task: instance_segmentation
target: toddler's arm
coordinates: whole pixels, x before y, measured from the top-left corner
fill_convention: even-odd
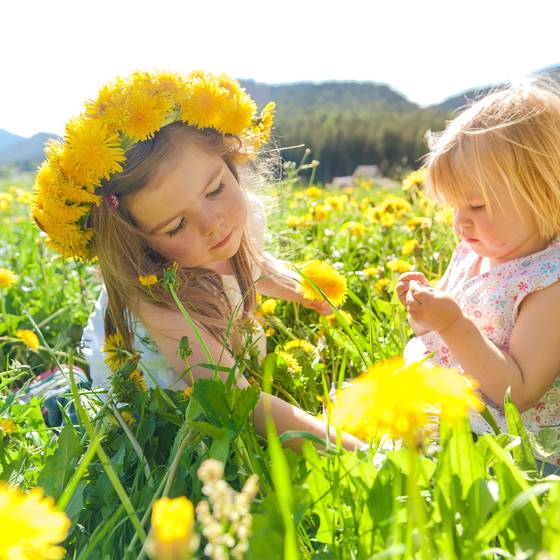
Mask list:
[[[495,403],[501,407],[507,386],[511,386],[511,398],[519,410],[523,411],[533,406],[552,384],[560,372],[560,287],[560,281],[546,288],[528,295],[521,304],[518,318],[513,329],[508,353],[499,349],[484,335],[451,298],[442,292],[414,284],[410,288],[409,312],[421,326],[438,332],[465,372],[478,380],[481,390]]]

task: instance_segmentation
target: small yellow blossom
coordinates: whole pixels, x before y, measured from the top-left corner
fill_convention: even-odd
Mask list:
[[[302,368],[298,361],[290,352],[280,351],[276,354],[283,359],[289,372],[293,374],[301,373]]]
[[[307,341],[302,339],[295,339],[291,340],[284,345],[284,351],[289,352],[296,349],[302,349],[305,353],[309,354],[313,354],[315,349],[314,345]]]
[[[141,285],[145,286],[149,286],[157,284],[158,282],[157,276],[153,274],[145,276],[139,276],[138,279]]]
[[[452,208],[447,207],[440,211],[436,215],[436,220],[440,223],[447,226],[452,226],[453,222],[453,212]],[[430,225],[431,227],[431,222]]]
[[[265,336],[268,338],[272,337],[275,333],[275,330],[271,327],[267,327],[265,331]]]
[[[348,312],[344,310],[339,310],[340,315],[345,319],[348,325],[352,325],[353,319],[352,315]],[[335,313],[334,313],[327,316],[326,315],[326,319],[331,325],[338,321],[337,317]]]
[[[0,268],[0,289],[8,289],[15,285],[18,281],[18,277],[15,273],[8,269],[4,268]]]
[[[405,242],[402,247],[401,252],[403,256],[408,256],[419,250],[420,246],[419,242],[415,239],[410,239]]]
[[[388,228],[392,227],[396,223],[396,219],[394,214],[390,213],[385,213],[380,217],[380,221],[382,225]]]
[[[188,400],[192,395],[193,390],[192,386],[189,386],[185,388],[182,393],[183,395],[184,400]]]
[[[343,210],[349,198],[345,195],[339,195],[337,196],[330,196],[325,199],[325,204],[333,210]]]
[[[17,426],[11,419],[5,418],[0,418],[0,432],[7,434],[13,433],[17,431]]]
[[[406,223],[411,229],[415,229],[419,227],[429,229],[432,225],[432,219],[428,217],[424,217],[416,216],[408,219]]]
[[[383,293],[387,288],[389,284],[389,279],[385,278],[380,278],[374,285],[374,290],[379,294]]]
[[[125,410],[119,413],[121,414],[121,415],[126,424],[130,426],[134,424],[135,424],[136,420],[134,416],[130,411]]]
[[[310,186],[312,187],[308,187],[305,191],[306,196],[313,199],[317,199],[321,197],[322,197],[324,190],[316,186]]]
[[[328,218],[329,214],[329,209],[327,206],[323,205],[316,205],[311,208],[311,216],[312,214],[314,220],[317,221],[323,221]]]
[[[102,347],[101,350],[106,354],[105,361],[112,371],[116,372],[118,370],[123,367],[130,357],[129,353],[124,346],[124,338],[118,333],[114,333],[106,338]]]
[[[67,538],[71,523],[66,514],[57,510],[52,497],[44,497],[42,489],[37,487],[25,494],[16,487],[6,485],[4,482],[0,482],[0,559],[37,560],[54,560],[64,558],[65,554],[64,548],[58,545]]]
[[[349,232],[351,236],[357,237],[361,237],[365,234],[366,228],[362,223],[353,221],[349,221],[342,225],[341,230]]]
[[[425,168],[421,168],[417,170],[412,172],[403,179],[402,183],[402,187],[404,191],[415,189],[421,189],[425,186],[426,172]]]
[[[36,334],[32,331],[24,329],[15,331],[16,337],[20,339],[28,348],[34,351],[37,351],[39,347],[39,340]]]
[[[260,309],[264,315],[273,315],[276,311],[277,306],[279,302],[275,299],[270,298],[265,300],[261,303]]]
[[[366,276],[374,276],[379,274],[381,272],[380,271],[379,267],[369,266],[364,269],[363,272]]]
[[[147,390],[147,385],[144,377],[142,373],[137,369],[136,369],[129,375],[129,379],[133,381],[141,392],[146,392]]]
[[[158,560],[188,560],[197,549],[199,540],[194,530],[194,508],[192,502],[183,496],[175,498],[164,497],[157,500],[154,504],[151,518],[152,528],[147,547],[151,557]]]
[[[326,263],[318,260],[312,260],[301,265],[301,271],[303,278],[300,289],[306,299],[311,300],[322,301],[325,297],[316,289],[319,288],[335,307],[345,302],[347,291],[347,281],[345,277],[336,270]]]
[[[404,273],[409,271],[412,269],[412,265],[404,260],[398,259],[394,259],[386,263],[387,268],[392,272]]]

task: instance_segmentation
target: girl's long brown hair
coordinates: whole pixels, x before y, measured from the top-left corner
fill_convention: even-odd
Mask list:
[[[140,305],[143,301],[177,311],[176,304],[160,283],[147,287],[140,284],[139,277],[154,274],[160,279],[164,269],[174,264],[150,247],[147,237],[137,226],[127,208],[126,199],[146,187],[164,161],[184,142],[192,142],[205,151],[223,158],[233,175],[244,188],[246,180],[240,182],[240,175],[235,160],[241,147],[241,141],[235,137],[222,135],[211,129],[200,130],[178,121],[162,128],[152,139],[139,143],[127,153],[127,161],[123,171],[113,176],[103,187],[103,195],[116,194],[121,202],[116,210],[107,201],[92,210],[90,224],[94,231],[93,241],[108,297],[108,305],[105,317],[105,336],[118,332],[122,335],[126,347],[133,351],[133,318],[139,314]],[[255,290],[252,272],[257,261],[262,275],[279,275],[266,260],[260,250],[254,247],[246,231],[243,236],[239,250],[231,259],[231,264],[243,298],[241,313],[233,321],[233,328],[229,328],[234,311],[224,289],[221,276],[213,271],[201,268],[178,268],[177,275],[180,280],[178,296],[198,326],[226,345],[234,355],[243,350],[243,338],[239,322],[255,312]],[[288,284],[288,277],[280,277],[280,282]]]

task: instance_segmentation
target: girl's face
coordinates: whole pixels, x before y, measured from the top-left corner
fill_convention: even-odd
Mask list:
[[[153,248],[168,259],[176,261],[186,268],[203,267],[222,272],[229,271],[226,261],[237,253],[247,221],[247,205],[243,191],[223,159],[216,155],[210,155],[191,143],[185,143],[162,164],[156,175],[142,191],[130,196],[127,207],[140,229],[147,235]]]
[[[500,197],[492,196],[489,201],[491,209],[486,205],[481,190],[474,189],[466,195],[466,203],[455,206],[454,221],[454,228],[457,234],[470,245],[474,252],[480,256],[489,258],[491,266],[519,257],[529,255],[546,247],[547,243],[540,237],[533,214],[529,206],[519,195],[511,196],[505,187]]]

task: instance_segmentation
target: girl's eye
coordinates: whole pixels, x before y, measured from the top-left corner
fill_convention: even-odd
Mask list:
[[[177,227],[167,233],[168,236],[171,237],[175,236],[183,230],[186,224],[186,221],[184,217],[183,217],[177,226]]]
[[[480,210],[485,208],[485,204],[478,204],[476,205],[472,205],[470,206],[471,210]]]
[[[220,183],[219,187],[207,195],[209,197],[214,197],[218,195],[224,190],[225,186],[225,184],[224,183]]]

